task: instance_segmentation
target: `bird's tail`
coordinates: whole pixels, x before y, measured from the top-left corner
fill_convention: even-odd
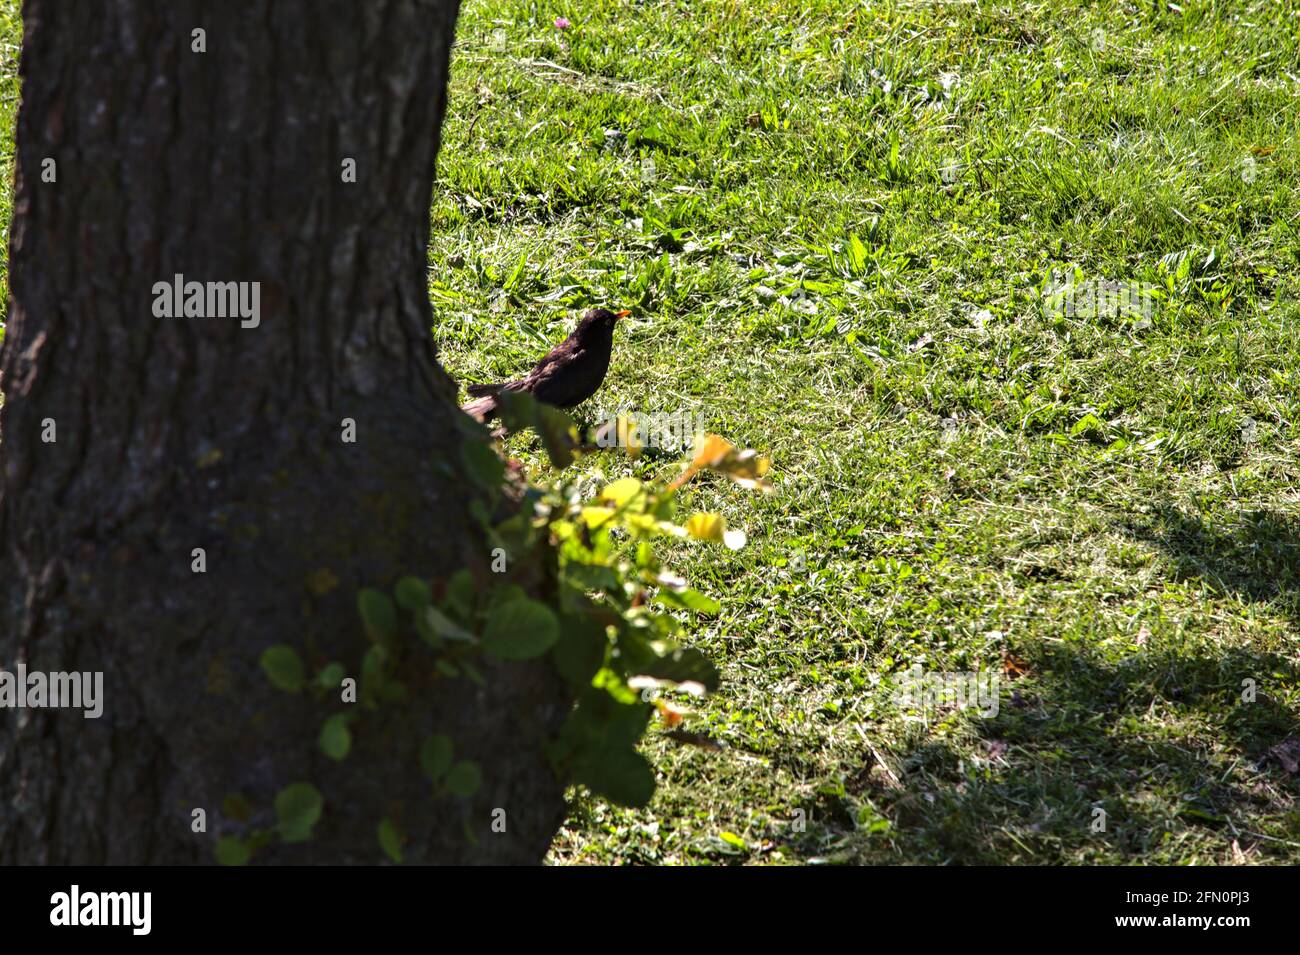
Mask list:
[[[496,416],[498,401],[496,394],[492,393],[483,395],[461,406],[461,410],[482,422],[486,423]],[[475,394],[474,386],[470,386],[471,395]]]
[[[498,384],[469,384],[467,387],[468,394],[473,397],[480,397],[488,395],[496,395],[504,385]]]

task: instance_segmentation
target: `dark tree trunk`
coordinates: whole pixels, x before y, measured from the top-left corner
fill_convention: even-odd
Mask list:
[[[435,362],[426,281],[430,197],[457,3],[452,0],[243,0],[239,2],[26,0],[10,266],[11,300],[0,375],[0,669],[104,672],[104,716],[54,709],[0,710],[0,863],[184,863],[212,861],[216,839],[271,824],[273,795],[291,782],[310,781],[326,798],[312,841],[267,848],[259,862],[382,862],[375,827],[388,816],[405,828],[407,862],[539,862],[563,814],[562,792],[541,749],[564,715],[563,690],[546,664],[485,667],[486,684],[405,673],[414,702],[369,713],[354,727],[353,755],[335,764],[315,747],[321,720],[342,704],[274,690],[258,663],[270,644],[294,645],[311,668],[338,659],[354,677],[367,644],[355,607],[356,589],[411,573],[437,581],[462,566],[485,571],[491,558],[471,517],[459,451],[464,438],[453,384]],[[245,328],[238,318],[155,318],[153,285],[181,273],[188,282],[260,282],[261,325]],[[445,732],[484,772],[475,797],[435,797],[418,764],[419,745],[430,732]],[[256,810],[247,823],[223,815],[223,798],[241,793]],[[195,808],[207,811],[207,833],[191,831]],[[206,551],[206,573],[192,571],[194,548]],[[356,443],[343,442],[343,418],[355,420]],[[505,809],[506,832],[492,831],[493,810]],[[56,182],[41,181],[46,158],[55,160]],[[356,182],[344,182],[343,160],[355,159]],[[206,52],[193,52],[194,30],[205,30]],[[54,421],[56,441],[43,441],[46,419]]]

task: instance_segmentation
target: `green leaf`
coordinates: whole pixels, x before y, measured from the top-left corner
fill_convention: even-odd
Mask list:
[[[649,765],[636,751],[635,746],[644,732],[650,717],[651,707],[639,700],[617,675],[603,670],[580,694],[578,704],[570,714],[556,742],[548,748],[551,758],[562,766],[567,766],[571,781],[587,786],[592,792],[625,806],[643,806],[651,799],[655,786],[654,774]]]
[[[889,139],[889,152],[887,165],[888,177],[891,181],[897,181],[902,179],[902,169],[900,159],[900,150],[901,144],[899,135],[897,130],[892,130]]]
[[[219,864],[229,866],[241,866],[247,864],[252,855],[252,849],[247,841],[233,837],[223,837],[217,843],[215,849],[215,858]]]
[[[1100,432],[1105,432],[1105,426],[1103,422],[1092,413],[1086,413],[1072,427],[1069,432],[1071,436],[1077,436],[1093,430]]]
[[[352,738],[348,727],[346,714],[339,713],[332,715],[326,719],[322,725],[318,740],[318,744],[321,751],[334,760],[341,761],[346,758],[351,748]]]
[[[569,416],[555,407],[540,403],[537,407],[538,424],[536,428],[553,466],[561,470],[568,467],[574,460],[573,449],[578,445],[576,425]]]
[[[508,430],[515,431],[530,427],[537,432],[554,467],[561,469],[568,467],[574,459],[573,449],[577,444],[577,431],[572,419],[555,407],[539,403],[528,392],[516,391],[502,391],[499,397],[499,413]]]
[[[413,576],[405,576],[398,580],[394,588],[397,604],[407,611],[414,613],[429,605],[433,599],[428,585],[422,580]]]
[[[323,798],[318,790],[308,782],[298,782],[287,786],[276,795],[274,804],[282,840],[287,843],[305,842],[310,838],[312,829],[321,816],[323,805]]]
[[[374,698],[379,695],[385,681],[388,653],[382,644],[375,644],[369,648],[363,657],[362,664],[362,671],[361,692],[366,701],[373,704]]]
[[[297,693],[302,689],[305,679],[303,662],[295,649],[282,643],[268,648],[261,654],[260,663],[273,685],[288,692]]]
[[[443,610],[448,614],[463,621],[468,619],[474,608],[476,590],[472,574],[466,569],[462,568],[452,575],[447,581],[441,604]]]
[[[462,761],[455,764],[447,774],[446,783],[447,789],[457,796],[466,797],[473,795],[478,789],[481,783],[481,772],[477,764],[471,761]]]
[[[851,233],[849,237],[850,243],[849,252],[851,269],[854,274],[860,274],[865,269],[869,259],[869,253],[865,245],[857,235]]]
[[[523,250],[514,268],[503,284],[503,290],[507,292],[513,293],[519,285],[525,273],[528,261],[527,250]]]
[[[656,783],[654,773],[647,760],[634,749],[607,747],[583,762],[575,774],[575,780],[587,786],[594,793],[622,806],[633,808],[643,807],[649,803],[654,794]]]
[[[403,839],[402,833],[396,824],[388,818],[384,818],[380,823],[377,832],[379,844],[387,856],[394,862],[400,864],[402,860],[401,846]]]
[[[656,597],[656,601],[665,605],[683,608],[710,615],[720,613],[721,605],[719,601],[690,588],[675,591],[669,588],[662,588]]]
[[[313,679],[313,684],[323,690],[339,689],[346,674],[345,668],[339,662],[331,662],[321,669]]]
[[[488,604],[486,609],[489,616],[503,605],[519,600],[527,599],[527,594],[519,584],[503,582],[493,586],[489,594]]]
[[[622,593],[622,579],[615,568],[604,565],[573,561],[569,561],[562,570],[565,581],[580,591],[602,591],[608,593]]]
[[[395,608],[390,598],[382,592],[373,588],[364,588],[358,592],[358,608],[363,621],[369,630],[380,636],[390,637],[395,633],[397,620]]]
[[[659,568],[659,561],[654,551],[654,546],[648,541],[644,540],[638,543],[636,551],[636,564],[638,568],[653,572]]]
[[[467,440],[461,444],[460,456],[468,477],[475,484],[484,490],[495,492],[501,488],[505,472],[505,463],[490,445],[481,441]]]
[[[475,642],[477,637],[446,616],[434,606],[429,605],[417,617],[417,630],[425,642],[436,648],[440,647],[443,639],[465,642]]]
[[[553,612],[545,605],[527,598],[517,598],[492,608],[482,640],[485,649],[502,659],[521,660],[534,658],[543,654],[555,644],[559,636],[558,622]]]
[[[427,738],[423,743],[420,754],[420,760],[421,766],[427,776],[435,782],[445,774],[451,766],[453,757],[454,748],[452,740],[444,735],[436,734]]]
[[[560,637],[552,650],[552,658],[558,673],[575,686],[587,685],[603,664],[608,647],[608,639],[603,625],[584,614],[573,614],[565,617]]]

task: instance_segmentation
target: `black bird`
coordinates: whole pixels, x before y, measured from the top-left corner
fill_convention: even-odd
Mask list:
[[[530,393],[538,401],[561,408],[572,408],[594,395],[604,380],[611,357],[614,328],[617,320],[628,315],[629,311],[612,312],[602,307],[587,311],[574,331],[535,365],[523,378],[501,384],[469,384],[467,391],[473,399],[462,406],[462,410],[486,423],[498,414],[498,394],[503,391],[522,391]]]

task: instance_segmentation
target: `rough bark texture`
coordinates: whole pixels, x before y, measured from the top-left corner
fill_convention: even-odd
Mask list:
[[[486,667],[487,687],[436,677],[426,662],[404,674],[414,702],[368,713],[354,728],[353,754],[340,765],[315,747],[321,720],[344,704],[273,690],[257,661],[266,646],[288,642],[314,667],[338,659],[355,676],[367,644],[355,608],[356,589],[412,572],[437,581],[462,566],[486,570],[488,554],[469,514],[454,386],[435,361],[426,286],[428,212],[457,3],[412,0],[187,2],[26,0],[10,267],[11,303],[0,371],[0,668],[105,672],[105,713],[96,721],[69,710],[0,710],[0,863],[209,863],[217,837],[271,824],[273,795],[292,781],[310,781],[325,794],[325,813],[310,843],[269,848],[260,862],[381,862],[375,827],[387,815],[405,827],[407,862],[538,862],[562,817],[562,792],[541,751],[564,714],[562,687],[545,664]],[[244,329],[237,318],[154,318],[153,286],[179,272],[189,281],[260,281],[261,326]],[[420,742],[439,730],[484,768],[484,785],[472,799],[434,798],[417,762]],[[239,792],[257,809],[247,824],[223,816],[222,798]],[[207,833],[191,831],[193,809],[207,810]],[[192,572],[193,548],[206,550],[207,573]],[[41,182],[43,159],[56,160],[57,182]],[[356,443],[343,443],[343,418],[355,419]],[[343,159],[356,160],[357,182],[343,182]],[[496,808],[505,809],[506,833],[491,830]],[[55,421],[57,441],[42,441],[44,419]],[[207,52],[193,52],[194,30],[202,28]]]

